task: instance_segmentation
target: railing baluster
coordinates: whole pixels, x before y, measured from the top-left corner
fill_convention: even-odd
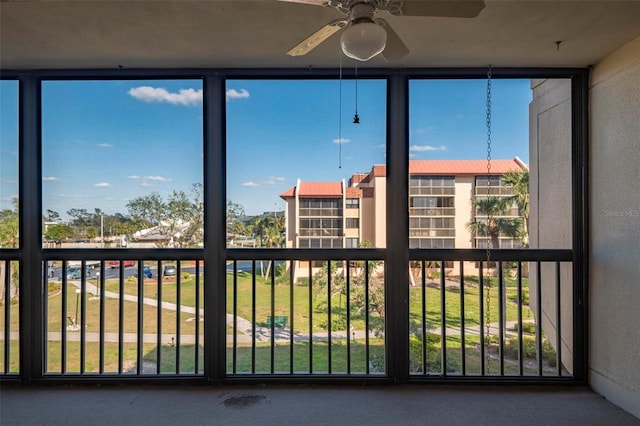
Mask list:
[[[163,283],[162,285],[163,273],[159,268],[156,280],[157,293],[157,325],[156,348],[156,374],[160,374],[162,370],[162,307],[161,309],[162,301],[162,297]],[[138,280],[144,281],[143,267],[142,262],[138,262]]]
[[[290,269],[289,267],[290,274],[289,278],[290,296],[289,305],[290,331],[290,339],[289,358],[290,374],[294,374],[294,278],[293,269],[290,263]],[[286,266],[286,261],[283,261],[283,266]]]
[[[310,260],[308,266],[308,292],[309,320],[309,364],[308,368],[309,370],[309,374],[313,374],[313,349],[314,345],[313,332],[313,286],[312,265]]]
[[[347,368],[347,374],[351,374],[351,328],[350,315],[351,317],[350,304],[350,274],[350,263],[347,259],[346,264],[346,331],[345,329],[346,334]]]
[[[504,361],[505,339],[505,324],[506,318],[505,311],[506,307],[505,300],[506,295],[504,278],[503,273],[503,261],[497,261],[498,285],[498,306],[499,310],[498,314],[499,326],[499,366],[500,376],[504,376]]]
[[[523,304],[522,289],[522,262],[518,260],[517,267],[517,303],[518,341],[519,375],[523,376],[524,372],[523,335],[523,327],[522,308]]]
[[[233,316],[233,323],[232,346],[232,370],[233,374],[237,374],[237,335],[238,331],[237,324],[237,317],[238,313],[237,308],[237,298],[238,294],[237,277],[238,272],[237,269],[237,261],[233,260],[233,266],[232,270],[233,276],[232,280],[233,282],[233,302],[232,306]]]
[[[67,323],[68,319],[67,310],[67,290],[68,280],[66,270],[67,272],[67,262],[64,260],[63,265],[62,299],[61,320],[61,373],[62,375],[66,374],[67,358]]]
[[[142,280],[138,279],[137,282],[138,291],[137,306],[137,342],[136,375],[141,376],[143,373],[144,339],[144,288]],[[123,261],[120,259],[120,270],[123,275],[124,272]]]
[[[466,374],[466,342],[465,329],[466,325],[465,310],[465,293],[464,272],[463,261],[459,261],[460,275],[460,310],[461,316],[460,320],[461,342],[461,373],[464,377]]]
[[[176,326],[175,349],[176,354],[175,358],[176,368],[175,370],[176,374],[180,374],[181,368],[180,369],[181,361],[181,310],[182,312],[181,299],[182,273],[181,271],[182,267],[182,261],[178,259],[176,270]]]
[[[484,275],[483,268],[484,262],[480,260],[478,273],[479,275],[479,326],[480,350],[480,372],[481,376],[485,376],[486,365],[485,356],[485,322],[484,318],[485,314],[484,305]],[[488,268],[488,262],[487,265]]]
[[[80,302],[80,308],[81,316],[79,333],[80,335],[80,361],[79,370],[80,374],[85,374],[86,354],[86,308],[85,297],[87,285],[87,272],[86,261],[81,261],[81,288],[80,295],[82,296]],[[78,308],[77,305],[78,301],[77,288],[76,290],[76,313]]]
[[[446,329],[446,292],[445,269],[445,265],[444,261],[440,261],[440,300],[441,322],[441,374],[446,377],[447,373],[447,344],[446,340],[447,336]]]
[[[120,268],[118,277],[119,287],[119,292],[118,307],[119,311],[118,328],[118,373],[123,375],[124,361],[123,363],[124,353],[124,323],[125,319],[124,314],[124,297],[125,293],[124,278],[124,268]]]
[[[366,374],[370,374],[370,322],[369,289],[369,261],[367,260],[365,264],[365,329],[365,350],[366,370]]]
[[[4,374],[8,374],[10,370],[10,359],[11,325],[11,302],[10,279],[12,273],[11,268],[11,264],[9,260],[3,260],[1,266],[3,271],[5,271],[4,284],[4,292],[5,290],[4,299],[5,303],[4,306],[5,310],[4,311]],[[47,284],[45,287],[45,293],[48,286],[48,278],[46,278]]]
[[[331,260],[327,260],[327,267],[328,271],[327,276],[327,307],[328,339],[327,344],[328,374],[332,374],[332,317],[331,312],[332,308],[331,297],[332,272],[331,267]]]
[[[560,262],[556,261],[555,264],[555,271],[556,309],[556,374],[561,377],[562,371],[562,340],[561,335],[562,331],[561,312],[561,277]]]
[[[196,259],[195,278],[195,333],[194,360],[194,374],[199,374],[199,349],[200,341],[199,337],[200,329],[200,259]]]
[[[101,291],[99,303],[99,313],[100,317],[99,319],[100,323],[99,328],[99,374],[104,374],[105,366],[105,352],[106,312],[106,290],[105,286],[106,282],[105,273],[105,261],[101,259],[99,268],[101,284]],[[86,297],[86,292],[83,292],[81,296],[84,300]]]
[[[538,370],[538,374],[540,377],[543,375],[542,352],[542,286],[541,263],[539,260],[536,264],[536,311],[536,347]]]
[[[252,259],[252,337],[251,360],[251,371],[254,375],[256,371],[256,261]]]
[[[427,375],[428,371],[427,352],[427,330],[428,326],[426,318],[427,307],[426,302],[426,265],[427,261],[423,260],[421,262],[421,283],[422,285],[421,292],[422,320],[421,318],[422,326],[422,342],[421,346],[422,352],[422,369],[423,375]]]
[[[271,344],[270,373],[274,375],[275,369],[275,275],[273,265],[272,265],[270,277],[271,297]]]

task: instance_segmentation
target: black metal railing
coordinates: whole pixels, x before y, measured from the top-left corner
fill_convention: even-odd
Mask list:
[[[329,375],[384,375],[384,305],[376,291],[381,291],[384,284],[384,262],[367,260],[339,260],[311,261],[307,260],[267,261],[256,260],[246,261],[232,260],[229,266],[228,300],[232,322],[227,344],[229,353],[227,375],[261,374],[296,375],[324,374]]]
[[[390,335],[399,331],[388,326],[388,319],[406,308],[409,381],[460,380],[513,380],[566,381],[574,375],[572,335],[584,326],[573,319],[572,250],[491,250],[457,249],[409,250],[408,278],[391,280],[387,273],[387,251],[383,249],[226,249],[226,272],[219,268],[219,279],[205,276],[204,256],[201,250],[46,250],[42,258],[42,341],[43,378],[90,379],[115,377],[135,379],[180,378],[187,380],[206,378],[207,357],[217,350],[223,358],[219,379],[354,378],[361,380],[388,380],[390,356],[396,350],[387,343]],[[3,289],[2,322],[3,376],[19,375],[18,257],[3,253]],[[214,306],[220,313],[210,317],[225,324],[208,324],[211,333],[219,325],[226,331],[215,336],[214,347],[205,348],[205,292],[225,295],[224,302]],[[406,287],[406,306],[393,306],[388,303],[388,286]]]
[[[50,250],[43,263],[44,315],[44,375],[49,376],[199,376],[203,375],[203,287],[204,266],[201,258],[161,259],[156,252],[152,261],[132,251],[111,261],[87,258],[88,252],[83,256],[77,251],[64,257],[58,255],[62,251]]]
[[[562,296],[573,292],[571,275],[572,255],[570,250],[494,250],[488,254],[484,250],[430,251],[411,250],[410,265],[409,315],[410,377],[417,380],[455,378],[545,378],[558,379],[572,377],[573,360],[570,353],[563,355],[563,346],[572,350],[571,338],[576,328],[563,329],[563,318],[572,318],[573,298]]]

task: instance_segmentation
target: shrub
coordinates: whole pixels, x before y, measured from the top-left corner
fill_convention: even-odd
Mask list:
[[[191,278],[191,274],[187,272],[182,272],[182,274],[181,275],[183,280],[189,280]]]
[[[335,318],[337,317],[333,317],[331,323],[331,330],[334,331],[338,331],[345,330],[346,328],[346,319],[345,319],[341,317]],[[319,325],[322,329],[327,330],[328,328],[328,320],[324,320],[319,323]]]

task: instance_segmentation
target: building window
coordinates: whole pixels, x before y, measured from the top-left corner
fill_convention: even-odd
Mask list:
[[[355,229],[359,228],[359,218],[346,218],[346,228],[355,228]]]
[[[359,246],[359,239],[357,238],[346,238],[345,245],[346,248],[358,248]]]
[[[345,202],[345,208],[350,209],[355,209],[359,208],[359,199],[357,198],[347,198]]]

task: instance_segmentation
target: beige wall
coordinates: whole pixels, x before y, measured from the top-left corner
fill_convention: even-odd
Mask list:
[[[371,242],[373,246],[379,248],[386,248],[386,177],[374,177],[375,195],[375,238],[375,242]]]
[[[529,107],[530,127],[530,212],[529,227],[531,248],[554,249],[572,249],[571,126],[571,81],[566,79],[532,80],[533,99]],[[572,272],[569,264],[563,264],[560,273],[561,291],[561,325],[562,364],[572,374],[573,341],[572,292]],[[542,312],[541,325],[546,337],[557,350],[556,333],[557,316],[556,307],[556,277],[555,264],[546,262],[541,265],[541,308]],[[535,265],[530,265],[530,306],[535,313],[539,298],[536,293],[537,271]]]
[[[640,117],[640,37],[599,62],[593,71],[590,90],[591,182],[590,196],[591,202],[590,303],[590,382],[595,391],[640,418]]]
[[[455,228],[456,232],[455,243],[455,248],[472,248],[471,234],[466,225],[472,220],[472,201],[475,176],[456,176],[455,181],[455,198],[454,202],[456,215],[455,218]]]

